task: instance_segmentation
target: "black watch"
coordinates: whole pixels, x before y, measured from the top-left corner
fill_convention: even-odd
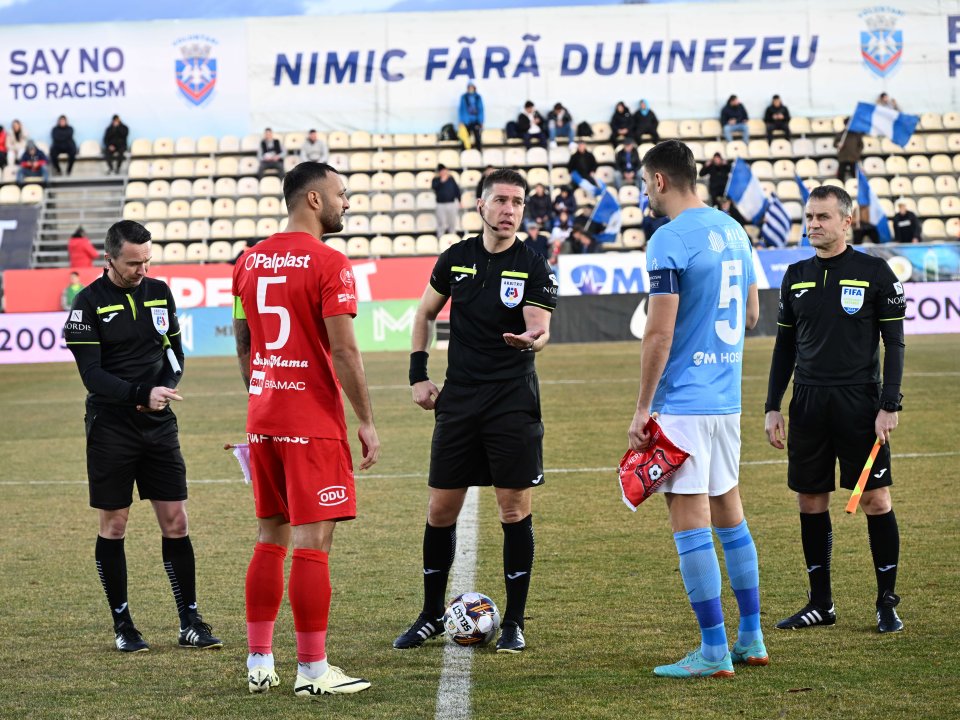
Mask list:
[[[881,409],[887,412],[897,412],[902,410],[902,405],[894,401],[888,400],[881,403]]]

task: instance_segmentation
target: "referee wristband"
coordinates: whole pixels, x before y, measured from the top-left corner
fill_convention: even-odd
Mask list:
[[[427,372],[427,362],[429,355],[426,351],[418,351],[410,353],[409,382],[411,386],[419,382],[427,381],[429,378]]]

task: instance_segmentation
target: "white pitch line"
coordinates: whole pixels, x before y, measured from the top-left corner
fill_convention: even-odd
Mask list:
[[[470,717],[471,668],[474,649],[470,647],[462,647],[449,640],[444,646],[443,663],[437,693],[435,720],[465,720]],[[479,488],[470,487],[457,522],[457,551],[452,570],[451,597],[474,590],[477,556]]]
[[[27,481],[0,481],[0,486],[61,485],[87,484],[87,480],[31,480]],[[612,466],[606,467],[558,468],[549,468],[545,470],[545,474],[570,474],[615,472],[616,468]],[[895,459],[911,459],[922,458],[951,457],[960,455],[960,451],[947,451],[928,453],[895,453],[891,456]],[[425,477],[424,473],[397,473],[395,474],[364,474],[362,478],[371,479],[399,479]],[[189,479],[187,484],[238,484],[243,482],[241,477],[234,478],[204,479]],[[740,465],[747,466],[770,465],[787,465],[787,458],[778,459],[741,461]],[[458,536],[460,526],[458,521]]]

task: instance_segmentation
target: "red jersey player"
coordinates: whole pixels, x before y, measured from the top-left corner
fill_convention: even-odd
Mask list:
[[[238,259],[233,276],[234,328],[241,373],[249,392],[247,428],[259,535],[246,577],[246,613],[249,645],[248,682],[249,692],[263,692],[279,684],[272,653],[273,629],[283,594],[283,564],[292,533],[294,549],[288,589],[297,638],[298,674],[293,688],[297,696],[352,693],[367,689],[371,684],[327,663],[325,645],[331,593],[328,558],[336,522],[355,518],[356,506],[353,471],[341,393],[342,386],[360,422],[358,433],[363,452],[360,471],[376,463],[380,449],[361,358],[353,330],[357,302],[352,268],[346,257],[322,243],[323,234],[342,231],[342,216],[349,207],[343,178],[329,165],[305,161],[285,175],[283,187],[289,218],[287,229],[254,246]]]

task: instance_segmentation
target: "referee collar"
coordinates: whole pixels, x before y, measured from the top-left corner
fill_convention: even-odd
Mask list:
[[[828,268],[842,264],[856,252],[852,246],[847,245],[845,251],[829,258],[821,258],[814,254],[814,261],[818,266]]]

